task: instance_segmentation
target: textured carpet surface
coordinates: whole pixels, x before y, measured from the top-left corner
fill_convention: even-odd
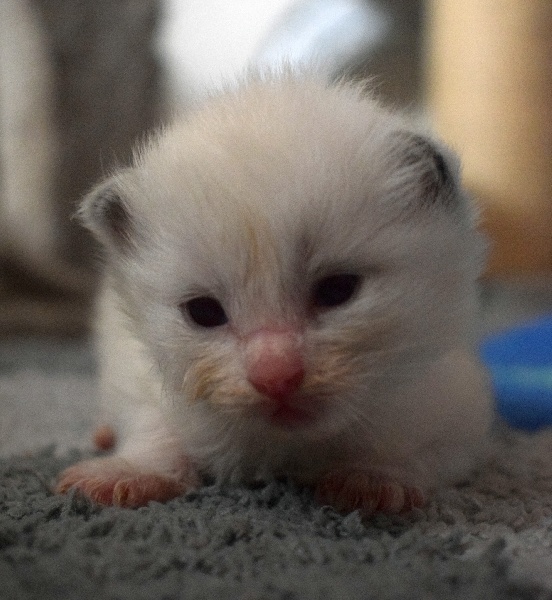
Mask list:
[[[163,505],[155,503],[135,511],[94,506],[76,495],[56,496],[51,491],[52,480],[61,469],[89,451],[87,431],[93,418],[94,372],[87,346],[40,342],[18,343],[0,343],[0,598],[19,599],[185,599],[249,600],[466,598],[552,599],[552,437],[548,432],[532,436],[508,433],[497,441],[496,457],[472,481],[440,492],[426,508],[406,517],[376,518],[363,523],[356,513],[344,516],[314,504],[309,493],[286,482],[274,482],[255,488],[222,488],[212,485]],[[43,448],[45,442],[56,442],[56,447]]]

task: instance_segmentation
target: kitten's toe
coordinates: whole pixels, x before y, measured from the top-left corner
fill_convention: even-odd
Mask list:
[[[96,503],[131,508],[147,505],[151,501],[165,502],[199,486],[199,478],[191,466],[175,475],[167,475],[144,470],[119,457],[109,457],[80,462],[61,473],[56,488],[56,493],[65,493],[72,489],[76,489]]]
[[[355,471],[351,472],[331,472],[318,483],[315,493],[316,500],[322,504],[329,504],[339,511],[344,513],[359,509],[363,516],[369,516],[378,512],[389,514],[396,514],[424,506],[426,499],[423,491],[415,486],[406,486],[384,476],[366,471]]]

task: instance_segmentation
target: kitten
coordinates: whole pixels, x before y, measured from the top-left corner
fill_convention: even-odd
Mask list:
[[[314,488],[317,498],[342,510],[397,512],[422,505],[433,488],[465,476],[482,455],[491,421],[491,405],[487,381],[472,348],[477,277],[481,270],[484,244],[476,228],[476,212],[459,185],[457,160],[440,144],[412,129],[401,117],[385,111],[357,85],[328,85],[311,75],[284,74],[250,78],[249,82],[210,99],[204,107],[166,129],[137,152],[134,165],[113,175],[84,199],[79,216],[107,250],[105,283],[97,314],[102,398],[122,442],[114,455],[82,462],[64,471],[58,482],[60,493],[75,488],[99,503],[132,506],[166,500],[200,485],[200,473],[235,482],[285,475]]]

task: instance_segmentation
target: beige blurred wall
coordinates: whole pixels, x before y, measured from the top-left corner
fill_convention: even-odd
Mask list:
[[[552,271],[552,2],[548,0],[427,0],[427,101],[431,118],[438,132],[462,155],[466,184],[482,202],[484,224],[493,242],[489,270],[493,275]]]

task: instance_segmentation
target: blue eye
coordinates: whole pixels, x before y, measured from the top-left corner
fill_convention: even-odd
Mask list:
[[[345,273],[327,276],[318,281],[314,287],[312,293],[312,300],[315,306],[321,308],[333,308],[344,304],[350,300],[354,295],[358,288],[360,283],[360,276],[355,274]]]
[[[220,302],[214,298],[206,296],[201,296],[189,300],[181,305],[181,309],[188,315],[193,322],[202,327],[211,328],[222,326],[228,322],[228,318]]]

